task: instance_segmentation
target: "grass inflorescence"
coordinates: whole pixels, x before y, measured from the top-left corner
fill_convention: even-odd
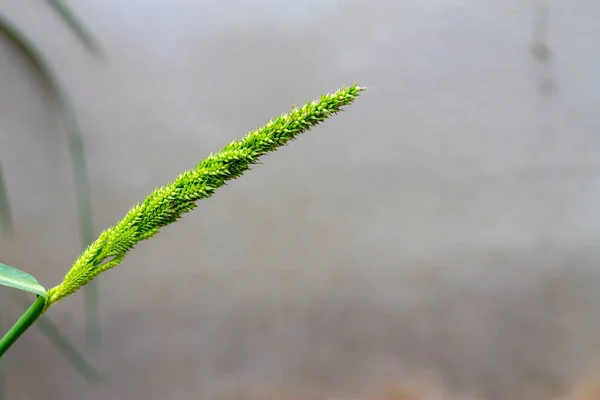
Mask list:
[[[156,189],[141,202],[133,207],[118,223],[102,232],[99,237],[82,252],[66,275],[62,283],[48,291],[48,299],[46,307],[73,293],[102,273],[118,265],[129,251],[139,242],[150,238],[156,234],[160,228],[177,221],[181,216],[195,208],[197,201],[211,196],[228,181],[240,176],[258,161],[259,157],[273,151],[295,139],[298,135],[309,130],[329,117],[341,111],[343,107],[350,105],[365,88],[353,85],[325,95],[301,107],[295,107],[289,112],[269,121],[266,125],[250,132],[242,139],[230,142],[220,151],[205,158],[193,169],[180,174],[174,181],[165,186]]]

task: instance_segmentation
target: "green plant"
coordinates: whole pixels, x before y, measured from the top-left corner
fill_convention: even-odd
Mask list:
[[[79,218],[81,243],[83,248],[91,243],[94,238],[94,225],[82,135],[76,119],[72,104],[67,92],[41,52],[35,45],[17,26],[0,13],[0,31],[30,62],[37,70],[53,96],[66,131],[69,152],[73,169],[74,182]],[[98,57],[102,56],[102,51],[98,42],[85,25],[67,5],[61,0],[48,0],[49,5],[66,24],[86,48],[90,52]],[[96,285],[89,285],[85,294],[86,336],[88,345],[99,345],[100,339],[98,320],[98,291]],[[9,235],[13,233],[13,226],[9,202],[0,166],[0,230]]]
[[[165,186],[157,188],[140,203],[136,205],[115,225],[107,229],[81,253],[60,284],[47,291],[29,274],[11,267],[0,264],[0,284],[37,294],[37,298],[0,341],[0,357],[51,305],[75,292],[101,274],[122,262],[127,252],[139,242],[151,238],[162,227],[177,221],[182,215],[196,207],[196,201],[212,196],[217,189],[241,175],[262,156],[286,144],[352,103],[365,88],[353,85],[325,95],[300,107],[295,107],[289,112],[269,121],[264,127],[251,131],[243,139],[230,142],[220,151],[205,158],[193,169],[182,173],[172,182]]]

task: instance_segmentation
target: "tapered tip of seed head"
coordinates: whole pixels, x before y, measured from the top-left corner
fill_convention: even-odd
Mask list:
[[[356,98],[362,92],[368,89],[367,88],[367,87],[358,86],[357,82],[355,84],[347,86],[341,86],[339,90],[336,92],[343,92],[352,93]]]
[[[356,89],[360,91],[364,90],[367,88],[365,87],[359,86],[358,83],[355,83],[351,85],[344,85],[341,87],[346,88],[351,88]]]
[[[362,92],[368,89],[367,87],[360,86],[359,87],[357,83],[354,84],[350,86],[343,87],[343,88],[348,89],[353,89],[358,92]]]

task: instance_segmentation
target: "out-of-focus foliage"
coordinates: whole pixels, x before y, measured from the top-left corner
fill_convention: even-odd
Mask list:
[[[30,63],[38,72],[54,97],[67,135],[68,144],[73,170],[78,209],[81,241],[84,248],[94,239],[94,229],[89,186],[82,135],[73,110],[70,99],[58,76],[51,69],[43,54],[21,29],[8,18],[0,12],[0,32]],[[89,52],[98,57],[102,54],[101,48],[98,42],[85,25],[69,7],[62,0],[48,0],[50,6],[72,32],[81,42]],[[93,379],[97,374],[89,372],[94,370],[64,337],[50,321],[46,319],[39,326],[47,337],[57,346],[78,372],[88,379]],[[86,297],[86,314],[88,343],[99,343],[99,333],[97,317],[97,288],[93,285],[87,288]],[[14,228],[8,193],[4,177],[0,165],[0,232],[6,235],[12,235]],[[3,398],[2,381],[0,376],[0,398]]]

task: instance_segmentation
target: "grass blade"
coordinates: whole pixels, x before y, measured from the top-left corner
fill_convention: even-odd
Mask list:
[[[49,86],[59,105],[60,113],[66,131],[70,157],[72,162],[80,229],[80,235],[83,249],[94,240],[94,233],[93,218],[90,193],[82,135],[69,98],[66,92],[54,76],[40,51],[7,18],[0,14],[0,32],[5,34],[8,38],[30,61],[44,78],[45,83]],[[86,315],[86,328],[89,345],[99,345],[99,326],[96,317],[98,313],[98,299],[97,288],[93,287],[90,289],[86,288],[85,303]]]
[[[96,56],[102,56],[102,50],[98,41],[91,33],[89,29],[86,26],[68,6],[61,0],[48,0],[54,10],[70,28],[75,36],[80,40],[87,49],[89,51]]]
[[[35,277],[30,274],[10,266],[0,263],[0,285],[26,291],[47,298],[47,296],[45,288],[39,284]]]
[[[13,227],[12,216],[5,183],[1,165],[0,166],[0,230],[9,236],[11,236],[13,232]]]

